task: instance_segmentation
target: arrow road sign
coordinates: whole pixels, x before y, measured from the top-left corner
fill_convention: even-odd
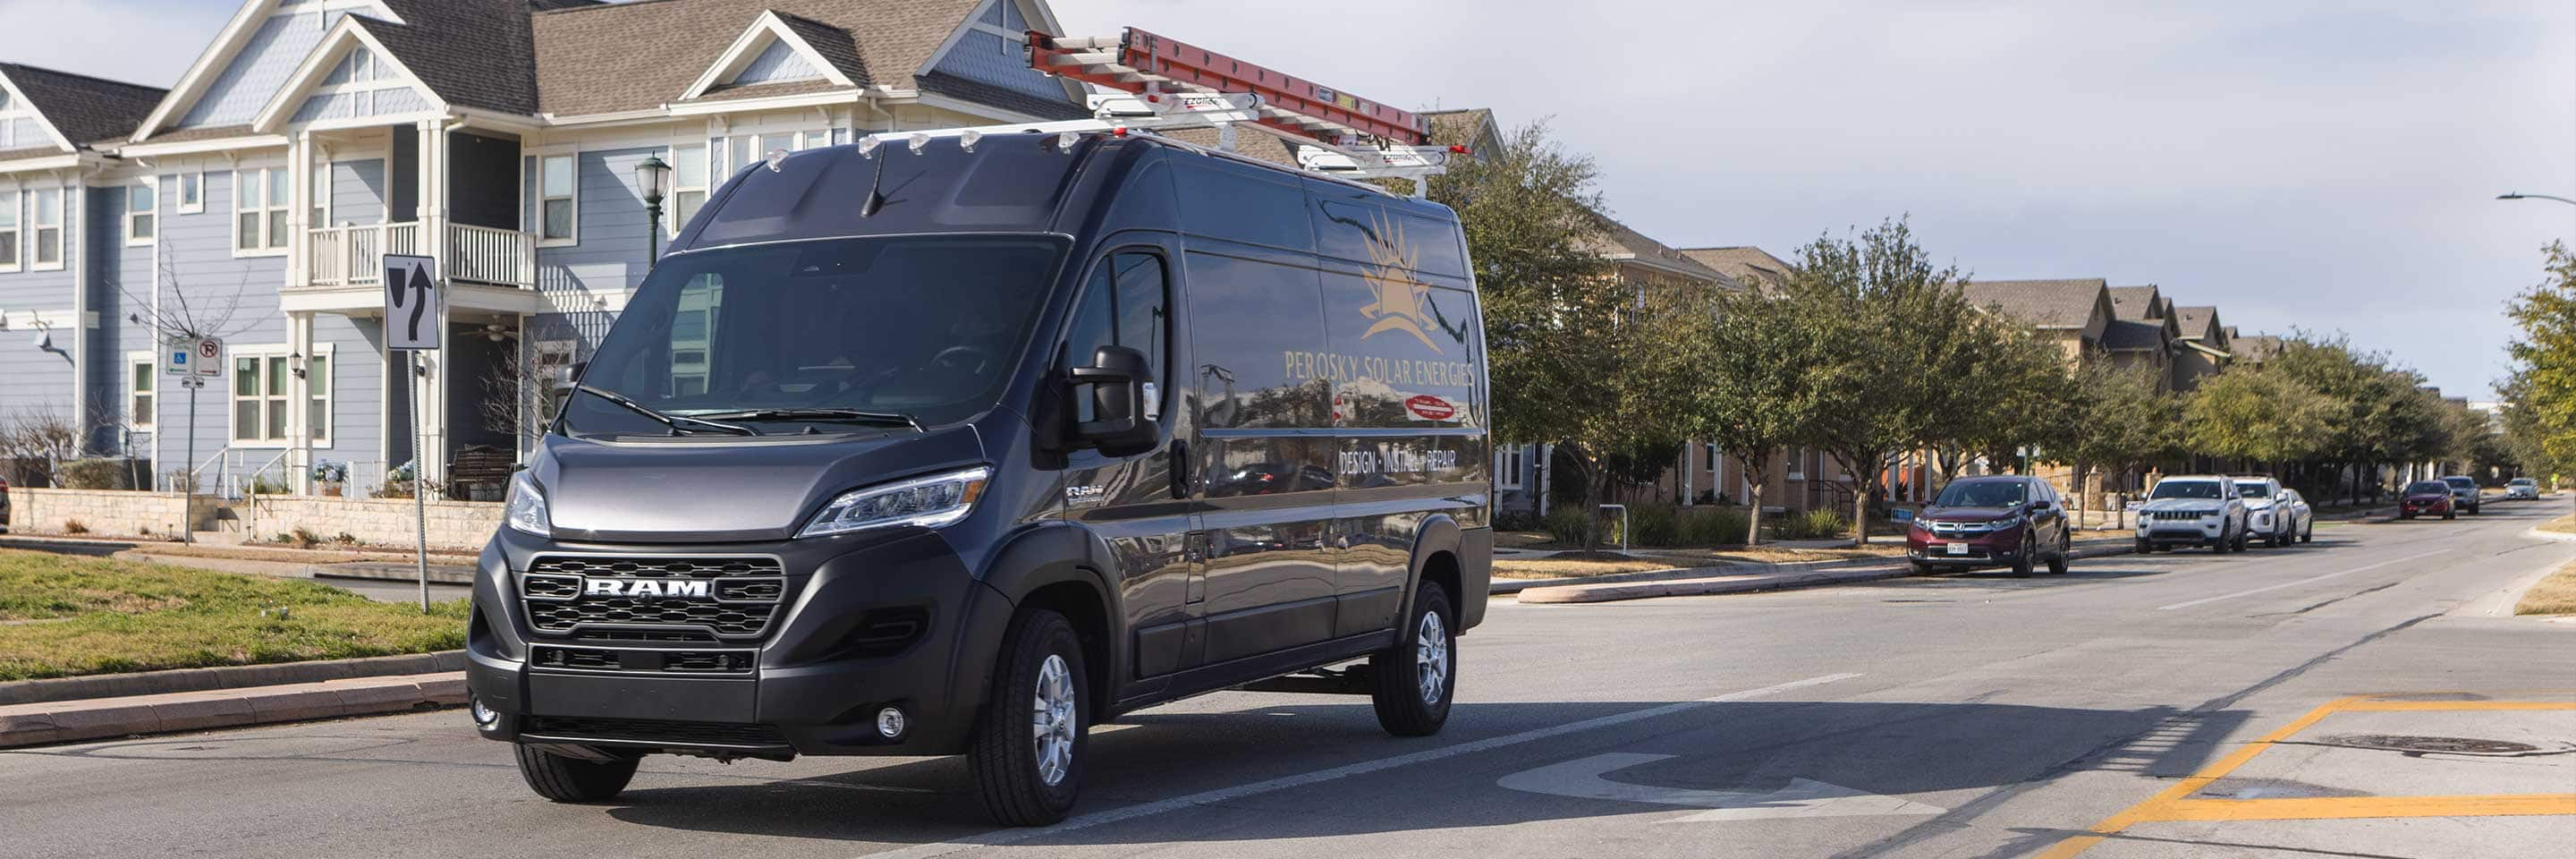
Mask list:
[[[386,293],[385,329],[387,348],[394,350],[433,351],[441,347],[439,333],[443,324],[443,294],[438,288],[434,260],[428,256],[384,255],[382,280]]]
[[[1789,818],[1899,815],[1926,816],[1944,814],[1947,810],[1897,797],[1878,795],[1806,779],[1792,779],[1786,787],[1767,792],[1669,788],[1613,781],[1604,777],[1608,773],[1674,757],[1660,754],[1607,753],[1516,773],[1498,780],[1499,786],[1520,791],[1574,797],[1710,809],[1675,822],[1699,822]]]

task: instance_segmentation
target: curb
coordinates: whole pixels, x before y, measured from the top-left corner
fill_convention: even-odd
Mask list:
[[[241,690],[213,690],[83,701],[0,705],[0,748],[159,733],[204,730],[280,722],[393,713],[464,704],[468,694],[462,670],[397,676],[352,678]]]
[[[1674,596],[1687,596],[1776,591],[1883,580],[1917,575],[1909,565],[1901,563],[1891,566],[1880,565],[1845,572],[1802,570],[1787,575],[1754,573],[1631,583],[1607,583],[1545,587],[1521,591],[1516,600],[1524,604],[1573,604],[1606,602]],[[2132,554],[2135,548],[2128,540],[2075,549],[2071,557],[2079,559]]]
[[[2523,536],[2530,538],[2555,541],[2576,541],[2576,533],[2545,531],[2535,526],[2525,531]]]
[[[1795,562],[1741,562],[1704,567],[1651,570],[1583,577],[1567,577],[1544,579],[1495,579],[1489,585],[1489,595],[1518,593],[1530,589],[1565,586],[1649,582],[1709,577],[1721,575],[1752,575],[1792,573],[1877,565],[1887,563],[1891,558],[1874,557]]]
[[[4,682],[0,684],[0,708],[30,704],[192,693],[392,676],[462,671],[468,661],[464,650],[452,650],[433,653],[261,665],[231,666]]]
[[[416,582],[420,576],[418,568],[415,564],[380,562],[342,562],[303,565],[304,574],[314,578],[329,579]],[[475,568],[467,566],[433,564],[428,567],[428,581],[433,584],[470,585],[474,583]]]

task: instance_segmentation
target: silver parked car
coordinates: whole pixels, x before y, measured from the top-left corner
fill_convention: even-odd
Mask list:
[[[2312,507],[2296,489],[2283,488],[2279,499],[2273,506],[2273,515],[2283,523],[2284,543],[2294,539],[2298,543],[2309,543],[2313,541],[2314,513]]]
[[[2506,483],[2506,492],[2505,499],[2510,500],[2537,500],[2541,494],[2537,482],[2530,478],[2516,478]]]

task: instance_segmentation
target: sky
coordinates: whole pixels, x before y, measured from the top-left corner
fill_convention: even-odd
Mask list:
[[[1904,216],[1933,256],[1985,279],[2104,277],[2114,285],[2156,284],[2185,305],[2209,304],[2243,332],[2340,334],[2424,373],[2447,393],[2483,398],[2507,368],[2505,301],[2539,281],[2543,244],[2576,240],[2576,205],[2492,199],[2509,190],[2576,197],[2576,2],[2549,0],[2134,2],[1911,0],[1752,2],[1457,0],[1053,0],[1067,31],[1104,36],[1133,25],[1405,108],[1492,108],[1507,126],[1545,120],[1567,147],[1596,159],[1613,216],[1671,246],[1756,245],[1784,257],[1817,237]],[[165,86],[183,71],[237,5],[231,0],[0,0],[0,58]]]

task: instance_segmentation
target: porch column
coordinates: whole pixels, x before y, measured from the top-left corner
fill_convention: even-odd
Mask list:
[[[288,343],[292,354],[303,356],[291,370],[289,381],[290,442],[295,453],[287,458],[290,474],[289,487],[297,494],[311,495],[312,431],[313,416],[309,412],[312,399],[309,373],[306,369],[314,353],[312,312],[289,313],[287,320]],[[336,371],[327,367],[326,372]]]
[[[417,123],[419,253],[435,260],[442,292],[452,286],[446,229],[449,217],[445,120],[427,120]],[[447,408],[443,364],[451,344],[446,324],[438,330],[440,350],[423,356],[426,374],[414,377],[420,393],[415,403],[415,419],[421,424],[421,449],[416,451],[421,480],[444,484],[447,476]]]

